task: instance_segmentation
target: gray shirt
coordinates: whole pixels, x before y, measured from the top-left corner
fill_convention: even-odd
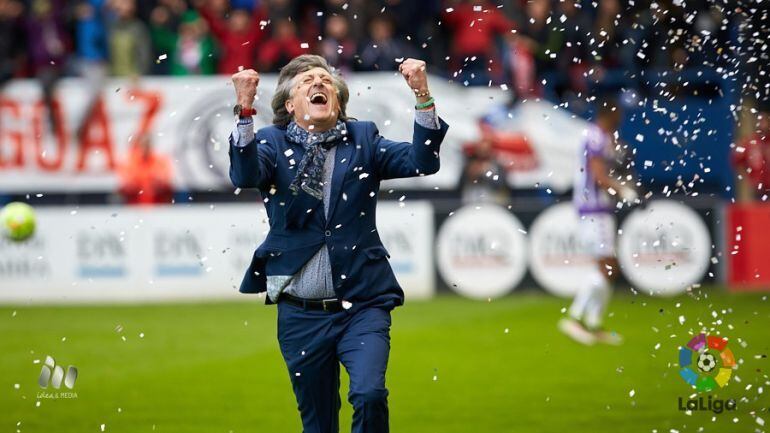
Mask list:
[[[319,299],[336,298],[333,286],[331,265],[328,248],[324,243],[313,257],[295,274],[291,276],[267,276],[268,295],[274,303],[282,291],[294,296],[309,299]],[[331,189],[331,181],[334,168],[334,161],[336,154],[336,146],[327,151],[323,169],[323,202],[325,215],[328,219],[328,215]],[[254,139],[255,133],[251,118],[239,119],[232,135],[235,146],[242,147],[247,145]],[[421,111],[415,111],[415,121],[420,125],[429,129],[440,129],[436,109]]]
[[[284,290],[288,294],[307,299],[323,299],[336,297],[333,286],[330,259],[327,245],[325,243],[288,283]],[[331,191],[331,181],[334,168],[334,160],[336,153],[336,147],[332,147],[327,152],[323,170],[323,197],[324,215],[328,218],[329,206]]]

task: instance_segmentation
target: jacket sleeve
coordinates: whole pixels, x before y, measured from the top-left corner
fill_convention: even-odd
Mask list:
[[[412,143],[391,141],[381,136],[375,124],[367,121],[367,138],[373,145],[374,156],[379,177],[382,181],[386,179],[412,177],[436,173],[440,166],[439,154],[440,146],[448,129],[448,125],[439,117],[440,129],[428,129],[415,122]]]
[[[238,146],[233,135],[229,135],[229,147],[230,167],[229,174],[232,184],[238,188],[256,188],[264,189],[272,183],[276,163],[275,148],[261,131],[258,131],[252,140],[244,145]]]

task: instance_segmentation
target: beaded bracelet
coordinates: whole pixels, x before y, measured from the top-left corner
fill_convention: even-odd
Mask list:
[[[434,105],[435,101],[433,97],[432,97],[423,103],[415,105],[415,109],[420,110],[428,108]]]
[[[418,89],[413,89],[416,97],[422,97],[429,96],[430,94],[429,90],[424,91],[426,92],[421,93],[420,94]]]

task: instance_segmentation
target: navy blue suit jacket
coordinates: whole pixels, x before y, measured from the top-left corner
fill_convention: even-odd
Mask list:
[[[268,214],[270,228],[265,240],[255,251],[240,287],[241,293],[257,293],[266,291],[266,277],[270,275],[294,275],[325,243],[329,251],[334,289],[338,297],[357,305],[374,303],[395,306],[403,304],[404,296],[387,259],[389,255],[382,243],[376,229],[375,209],[381,180],[433,174],[439,170],[439,148],[449,126],[439,118],[440,129],[430,130],[415,123],[412,143],[391,141],[382,137],[374,123],[366,121],[347,121],[347,141],[337,145],[331,187],[328,220],[324,215],[322,205],[311,211],[304,226],[287,228],[285,213],[293,194],[289,188],[304,153],[304,147],[286,140],[285,129],[274,125],[258,130],[254,140],[243,148],[230,143],[230,179],[238,188],[259,188]],[[266,303],[272,303],[267,296]]]

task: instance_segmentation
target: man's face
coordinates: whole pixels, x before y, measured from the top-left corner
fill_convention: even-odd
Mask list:
[[[294,76],[294,82],[291,95],[285,104],[287,111],[293,114],[296,123],[305,129],[311,131],[324,131],[334,127],[339,116],[339,104],[338,95],[331,75],[322,68],[318,67]]]
[[[229,22],[228,20],[230,30],[236,33],[241,33],[247,31],[249,26],[250,18],[249,14],[245,10],[237,9],[230,14]]]
[[[136,9],[135,0],[123,0],[119,2],[115,2],[113,7],[117,15],[120,19],[130,19],[134,17]]]

